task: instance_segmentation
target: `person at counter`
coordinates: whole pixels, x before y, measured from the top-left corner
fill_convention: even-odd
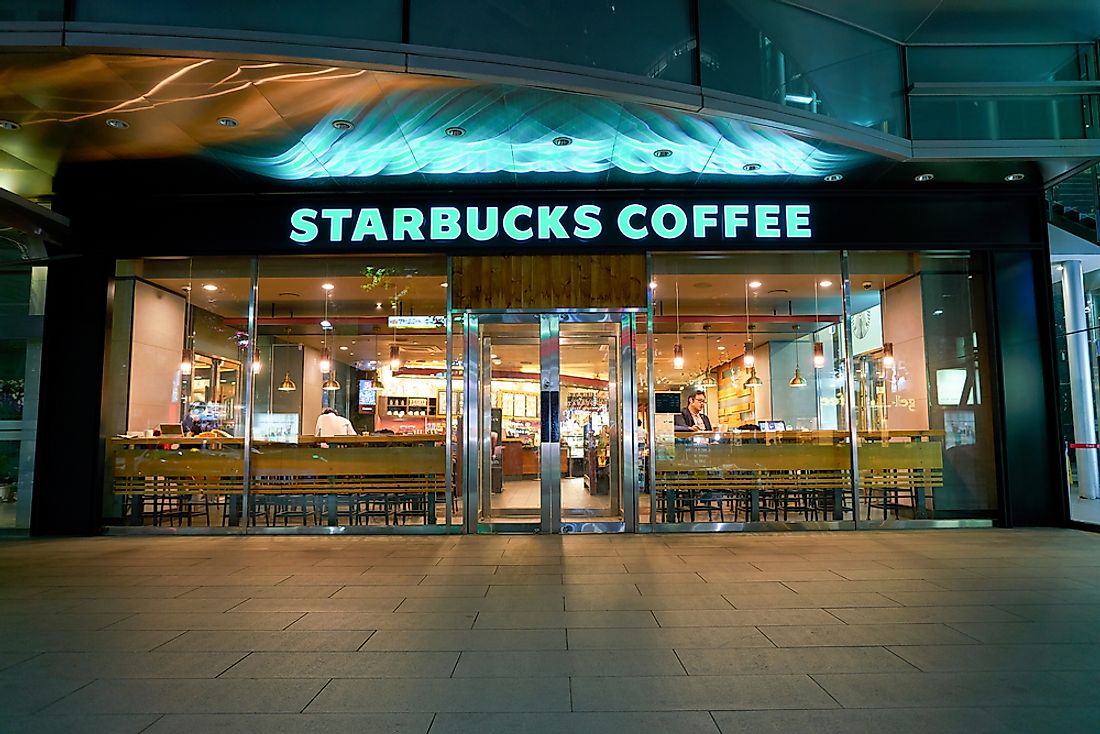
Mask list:
[[[355,436],[358,435],[351,423],[348,419],[337,414],[335,410],[331,408],[325,408],[320,416],[318,417],[315,429],[315,437]]]
[[[712,425],[708,417],[702,412],[706,405],[706,395],[704,390],[696,390],[690,394],[687,404],[674,419],[674,431],[712,431]]]

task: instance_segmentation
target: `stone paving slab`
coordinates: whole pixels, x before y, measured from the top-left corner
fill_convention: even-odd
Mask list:
[[[1100,535],[1067,529],[605,536],[289,537],[126,537],[0,540],[0,706],[3,731],[179,734],[199,732],[396,732],[403,734],[666,731],[714,734],[772,731],[938,733],[1094,732],[1100,716]]]

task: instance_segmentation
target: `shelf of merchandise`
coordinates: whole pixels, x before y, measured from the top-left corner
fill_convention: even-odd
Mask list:
[[[749,372],[741,368],[738,359],[719,365],[717,369],[718,377],[718,423],[729,425],[734,427],[750,420],[755,413],[755,395],[753,390],[742,385],[749,376]]]

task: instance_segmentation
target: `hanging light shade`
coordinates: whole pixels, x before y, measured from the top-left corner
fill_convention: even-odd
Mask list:
[[[326,379],[322,385],[322,390],[331,392],[339,390],[341,387],[338,381],[334,377],[330,377]]]
[[[884,368],[893,368],[895,365],[895,360],[893,352],[893,347],[892,343],[885,343],[883,346],[883,355],[882,360]]]
[[[259,374],[262,369],[262,364],[260,360],[257,359],[252,362],[252,374]]]
[[[820,342],[814,342],[813,365],[815,369],[822,369],[825,365],[824,345]]]
[[[289,372],[286,372],[284,379],[278,387],[277,390],[285,392],[296,391],[297,388],[295,383],[290,378]]]
[[[744,382],[743,387],[753,389],[760,387],[764,384],[761,378],[756,373],[755,367],[751,367],[751,376]]]
[[[390,345],[389,362],[390,370],[396,370],[400,369],[402,362],[399,345],[395,343]]]
[[[184,349],[179,367],[182,376],[190,376],[193,371],[193,355],[189,349]]]
[[[322,348],[321,355],[318,365],[321,372],[326,373],[330,372],[332,368],[331,352],[327,346]]]
[[[744,347],[744,352],[742,360],[744,369],[749,369],[753,368],[755,364],[755,360],[753,348],[753,343],[751,342],[745,342]]]
[[[801,375],[800,370],[798,335],[798,325],[796,324],[793,328],[795,332],[795,339],[793,343],[795,354],[796,364],[794,373],[788,384],[790,387],[797,388],[806,386],[807,382]]]
[[[681,344],[678,343],[674,345],[674,350],[673,365],[676,370],[683,370],[685,362],[684,359],[683,348]]]

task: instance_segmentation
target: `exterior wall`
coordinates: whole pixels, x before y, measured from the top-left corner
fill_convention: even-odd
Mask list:
[[[134,286],[134,299],[129,388],[130,401],[127,419],[127,430],[144,430],[155,427],[161,423],[179,423],[179,368],[184,340],[185,301],[180,297],[145,283],[136,282]]]

